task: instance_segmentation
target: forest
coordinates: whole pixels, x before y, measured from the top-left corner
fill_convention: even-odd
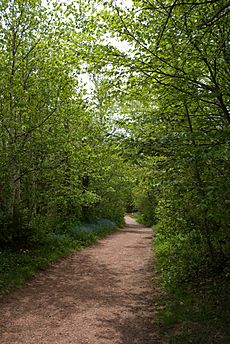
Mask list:
[[[44,265],[48,255],[51,259],[74,247],[76,236],[84,245],[111,229],[124,225],[124,212],[134,212],[139,220],[149,226],[155,225],[154,244],[161,283],[166,290],[205,288],[205,294],[215,303],[212,293],[219,297],[215,315],[225,311],[227,284],[229,279],[230,225],[230,171],[229,167],[230,111],[230,54],[229,25],[230,3],[226,0],[113,0],[58,1],[32,0],[2,0],[0,6],[0,204],[0,271],[7,271],[7,286],[0,280],[0,286],[7,291],[12,275],[9,271],[15,263],[16,252],[27,252],[23,260],[31,260],[30,252],[42,252]],[[102,232],[85,236],[74,229],[86,224],[91,226],[102,227]],[[59,253],[51,254],[55,246]]]

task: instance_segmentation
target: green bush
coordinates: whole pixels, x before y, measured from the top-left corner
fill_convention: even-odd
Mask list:
[[[156,224],[157,220],[156,212],[157,202],[156,191],[150,186],[148,186],[142,183],[141,183],[133,189],[133,201],[135,209],[136,209],[141,217],[141,219],[139,218],[144,224],[150,226],[154,224]]]

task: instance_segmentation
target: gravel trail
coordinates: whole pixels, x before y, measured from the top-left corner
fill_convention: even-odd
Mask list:
[[[151,244],[152,230],[136,223],[133,219],[128,216],[126,218],[127,227],[100,241],[95,245],[73,254],[63,259],[38,275],[25,287],[14,292],[0,300],[0,344],[121,344],[160,344],[154,319],[154,302],[159,292],[152,282],[152,276],[153,256],[151,250]]]

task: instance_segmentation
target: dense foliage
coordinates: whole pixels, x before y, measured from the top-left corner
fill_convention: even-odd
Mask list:
[[[114,152],[113,146],[109,139],[109,130],[103,120],[103,106],[96,110],[92,100],[88,100],[80,76],[84,57],[90,44],[84,36],[84,24],[85,18],[80,7],[66,6],[56,3],[45,6],[44,2],[32,0],[28,1],[9,0],[0,2],[0,68],[1,72],[0,89],[0,121],[1,129],[0,152],[1,156],[0,183],[0,241],[2,245],[37,240],[58,225],[75,221],[93,221],[99,218],[108,218],[122,224],[126,198],[126,185],[129,179],[123,171],[122,159]],[[81,47],[84,40],[85,50]]]
[[[226,276],[229,253],[230,194],[229,155],[229,64],[230,58],[229,35],[229,3],[223,0],[210,1],[154,0],[122,2],[118,1],[58,2],[31,1],[3,0],[0,6],[0,65],[1,75],[0,122],[1,128],[0,153],[0,245],[19,245],[40,240],[58,228],[66,228],[72,223],[91,222],[105,217],[121,225],[125,209],[137,209],[143,216],[145,223],[158,223],[156,246],[158,259],[167,286],[191,280],[195,276],[209,276],[214,271]]]
[[[125,104],[125,114],[119,124],[125,128],[126,134],[120,135],[126,148],[125,152],[142,170],[139,179],[139,183],[134,189],[135,204],[143,214],[147,221],[158,222],[158,229],[156,238],[157,256],[167,284],[180,283],[197,275],[207,276],[215,271],[228,274],[226,266],[229,254],[230,193],[229,156],[229,126],[230,122],[229,101],[229,4],[224,1],[207,1],[201,2],[195,0],[191,2],[177,1],[134,1],[127,8],[118,2],[106,2],[101,14],[105,20],[101,30],[110,30],[111,35],[128,45],[129,50],[118,53],[116,48],[107,45],[108,53],[114,57],[109,63],[122,75],[126,73],[122,80],[126,85],[126,91],[121,91],[120,107]]]
[[[13,266],[20,265],[27,271],[27,263],[34,265],[32,272],[43,265],[38,260],[51,261],[61,254],[92,241],[101,234],[86,229],[99,226],[104,232],[102,219],[108,219],[122,225],[125,209],[137,211],[146,225],[157,224],[155,243],[158,265],[162,273],[164,284],[172,289],[195,281],[201,287],[212,280],[216,295],[220,289],[223,297],[229,275],[230,178],[229,159],[230,116],[229,89],[230,57],[229,20],[230,6],[227,0],[126,0],[51,1],[39,0],[1,0],[0,7],[0,228],[1,265],[7,281],[12,279]],[[89,227],[81,225],[86,222],[91,223]]]

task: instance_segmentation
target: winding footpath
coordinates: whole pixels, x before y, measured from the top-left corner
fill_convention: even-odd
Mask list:
[[[151,250],[151,244],[152,230],[138,224],[131,218],[127,216],[126,220],[127,226],[123,229],[100,241],[95,245],[73,254],[63,259],[35,277],[26,287],[16,291],[0,300],[0,344],[121,344],[160,344],[154,319],[154,300],[158,294],[157,288],[152,281],[153,256]]]

